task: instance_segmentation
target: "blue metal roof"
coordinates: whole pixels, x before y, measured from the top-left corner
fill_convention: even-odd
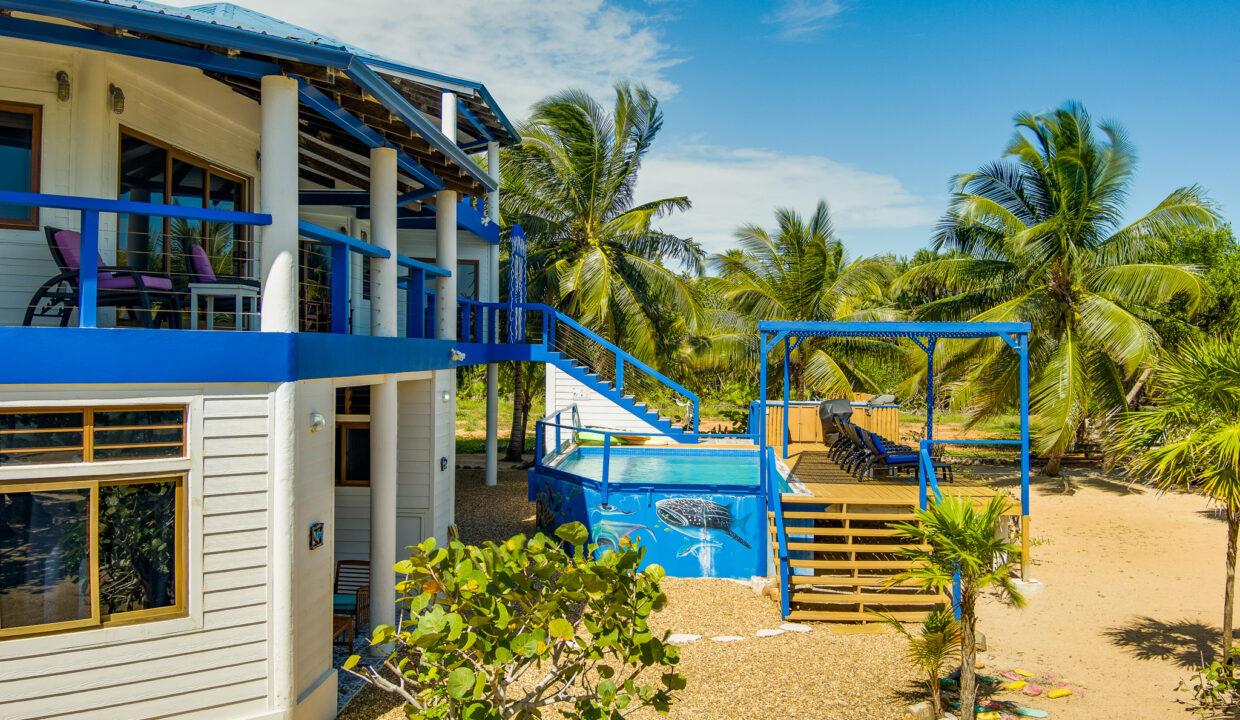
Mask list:
[[[227,30],[239,31],[271,41],[264,49],[276,56],[317,64],[346,67],[350,57],[361,60],[373,71],[470,95],[475,93],[502,126],[511,142],[519,142],[519,135],[482,83],[430,70],[391,59],[313,31],[232,3],[214,3],[185,7],[176,7],[143,0],[41,0],[34,2],[23,0],[0,0],[0,6],[74,20],[128,27],[136,11],[156,16],[161,20],[187,21],[204,26],[188,35],[183,32],[169,34],[175,37],[209,43],[213,39],[228,46]],[[152,27],[142,30],[159,34],[159,29]],[[161,29],[170,30],[172,25],[164,22]]]
[[[955,338],[972,339],[1027,334],[1031,332],[1031,324],[1016,322],[902,322],[896,321],[844,322],[760,321],[758,327],[761,333],[785,333],[790,337],[893,337],[916,338]]]

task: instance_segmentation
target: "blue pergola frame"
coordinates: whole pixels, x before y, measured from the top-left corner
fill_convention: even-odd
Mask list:
[[[921,441],[922,466],[921,470],[920,505],[925,509],[929,491],[940,494],[928,460],[930,448],[937,444],[1020,445],[1021,482],[1022,577],[1028,580],[1030,496],[1029,368],[1028,343],[1031,327],[1029,323],[963,322],[819,322],[763,321],[759,323],[760,347],[758,428],[753,437],[763,456],[759,463],[760,482],[772,509],[779,507],[777,486],[771,480],[766,454],[773,451],[766,443],[767,391],[767,358],[770,351],[783,344],[783,458],[788,458],[790,388],[789,355],[808,337],[846,337],[907,338],[923,350],[927,357],[927,406],[926,439]],[[955,441],[935,440],[933,434],[934,380],[934,354],[939,339],[978,339],[999,338],[1019,356],[1020,414],[1020,440]]]

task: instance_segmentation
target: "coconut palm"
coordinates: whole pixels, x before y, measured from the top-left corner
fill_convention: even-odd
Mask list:
[[[712,256],[708,261],[719,277],[706,279],[714,293],[726,301],[730,311],[715,311],[702,322],[701,336],[712,339],[697,350],[720,363],[752,365],[757,359],[756,322],[767,320],[812,321],[876,320],[895,319],[899,314],[885,306],[885,291],[893,277],[892,264],[884,257],[850,259],[836,234],[826,202],[820,201],[808,219],[789,207],[775,210],[777,229],[771,233],[757,224],[744,225],[735,234],[741,248]],[[792,386],[804,397],[807,386],[819,391],[851,398],[854,385],[876,391],[877,385],[855,361],[865,352],[878,352],[890,357],[900,354],[898,346],[883,341],[861,338],[808,338],[791,357]]]
[[[917,547],[903,549],[901,554],[913,562],[914,568],[893,578],[892,584],[911,579],[924,588],[947,594],[956,593],[955,608],[959,615],[961,676],[960,681],[961,720],[973,720],[976,695],[976,645],[977,601],[983,589],[994,588],[1004,598],[1017,607],[1023,607],[1026,602],[1012,582],[1013,565],[1011,560],[1021,549],[1007,540],[1000,531],[1003,515],[1011,501],[997,494],[980,510],[972,499],[949,494],[916,511],[917,522],[892,524],[907,542]]]
[[[1224,659],[1229,659],[1233,642],[1234,592],[1238,537],[1240,533],[1240,345],[1240,338],[1223,335],[1205,336],[1185,342],[1166,356],[1153,375],[1149,396],[1155,405],[1121,414],[1108,438],[1108,465],[1123,467],[1130,476],[1139,481],[1151,483],[1163,489],[1182,488],[1199,492],[1220,506],[1227,523],[1226,578],[1224,593],[1222,645]]]
[[[521,128],[522,143],[502,151],[501,211],[506,224],[521,224],[527,236],[528,300],[552,305],[647,362],[656,363],[658,312],[667,308],[691,322],[698,311],[691,290],[673,266],[680,265],[693,274],[700,274],[702,254],[695,242],[660,231],[655,222],[662,216],[691,207],[687,197],[670,197],[637,204],[633,194],[642,161],[662,127],[663,114],[657,100],[645,87],[618,83],[613,108],[606,109],[582,90],[568,90],[536,103],[529,120]],[[521,394],[517,392],[509,455],[519,457],[525,434]]]
[[[642,160],[662,127],[663,115],[657,99],[645,87],[619,83],[615,89],[615,103],[610,113],[583,91],[569,90],[536,103],[529,120],[520,130],[523,142],[502,154],[503,186],[500,197],[506,222],[522,224],[529,243],[530,297],[555,306],[647,362],[654,358],[656,327],[651,308],[668,306],[690,318],[697,313],[691,290],[672,266],[681,265],[696,274],[701,270],[702,253],[695,242],[660,231],[654,221],[670,213],[691,207],[687,197],[669,197],[635,204],[634,189]]]
[[[873,613],[907,640],[906,658],[925,674],[925,683],[931,702],[934,718],[943,716],[941,690],[941,677],[944,664],[960,658],[960,628],[951,609],[941,608],[927,615],[915,634],[906,627],[904,623],[890,615],[877,612]]]
[[[1159,340],[1152,327],[1132,312],[1135,307],[1155,305],[1181,293],[1192,309],[1203,289],[1194,268],[1150,261],[1164,252],[1169,235],[1182,228],[1215,224],[1216,208],[1198,186],[1180,187],[1136,221],[1121,225],[1125,202],[1134,175],[1135,151],[1123,129],[1115,123],[1094,124],[1083,106],[1072,103],[1038,115],[1023,113],[1015,117],[1017,131],[1002,160],[956,178],[948,211],[933,236],[933,249],[958,251],[962,256],[933,261],[907,271],[894,286],[897,293],[933,279],[949,292],[916,310],[919,320],[1022,321],[1032,323],[1030,361],[1035,450],[1050,457],[1046,474],[1057,475],[1061,455],[1073,446],[1090,414],[1101,416],[1124,407],[1125,385],[1155,358]],[[1019,393],[1017,357],[998,339],[964,343],[942,365],[944,372],[964,380],[975,392],[971,415],[975,422],[1013,408]]]

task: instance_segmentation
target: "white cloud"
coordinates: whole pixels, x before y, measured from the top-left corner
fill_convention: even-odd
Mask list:
[[[898,179],[891,176],[868,172],[815,155],[789,155],[762,149],[732,149],[709,146],[692,146],[649,155],[641,168],[637,193],[638,202],[686,194],[693,203],[693,209],[664,218],[659,223],[664,231],[695,238],[709,252],[719,252],[736,244],[732,235],[738,226],[749,222],[771,228],[775,207],[789,207],[808,215],[821,198],[828,202],[837,230],[847,242],[849,230],[863,230],[868,238],[885,229],[898,230],[931,224],[941,212],[941,198],[922,198],[907,191]],[[879,252],[879,248],[854,248],[860,254]]]
[[[571,87],[584,89],[597,97],[609,98],[611,85],[619,78],[645,83],[662,99],[673,95],[677,87],[663,73],[678,61],[669,56],[651,17],[619,7],[608,0],[558,0],[554,2],[523,0],[356,0],[240,0],[247,7],[404,62],[485,83],[514,123],[525,116],[529,106],[546,95]]]
[[[778,9],[764,18],[765,22],[780,26],[780,35],[787,39],[802,39],[825,28],[844,8],[839,0],[784,0]]]

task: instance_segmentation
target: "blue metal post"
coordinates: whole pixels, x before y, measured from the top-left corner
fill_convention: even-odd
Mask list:
[[[615,384],[617,392],[622,391],[624,386],[624,367],[625,361],[623,356],[619,354],[616,354],[615,371]]]
[[[602,471],[601,488],[602,502],[605,506],[608,502],[609,492],[609,470],[611,442],[611,433],[604,433],[604,441]]]
[[[789,344],[790,338],[786,337],[784,341],[783,366],[783,426],[782,441],[783,445],[782,452],[783,459],[788,459],[788,448],[790,436],[790,369],[789,364],[790,348]]]
[[[926,440],[922,440],[920,444],[919,461],[919,506],[921,510],[927,509],[928,503],[928,482],[929,474],[933,471],[932,466],[927,464],[926,459],[929,455],[930,445]]]
[[[759,450],[760,487],[767,496],[769,501],[774,500],[770,496],[765,450],[766,444],[766,419],[767,347],[765,333],[760,333],[760,353],[759,357],[760,369],[760,385],[758,401],[758,430],[757,443]],[[774,511],[775,507],[771,505],[770,510]]]
[[[79,327],[93,328],[97,326],[98,268],[97,270],[99,213],[95,211],[83,211],[81,215],[80,231],[79,278]]]
[[[937,340],[934,336],[927,339],[926,353],[927,351],[927,409],[926,432],[926,440],[933,440],[934,373],[934,354]]]
[[[458,316],[460,339],[464,342],[469,342],[470,338],[471,316],[471,305],[465,301],[459,304]]]
[[[425,291],[425,272],[420,268],[411,268],[407,287],[407,330],[406,334],[408,338],[422,339],[425,335],[426,314],[425,309],[426,298]]]
[[[535,465],[540,468],[542,467],[543,451],[543,435],[546,430],[542,421],[538,421],[536,424],[536,437],[535,460]]]
[[[556,453],[558,454],[562,445],[561,424],[558,412],[555,421],[555,445]]]
[[[331,332],[336,333],[349,333],[349,328],[350,259],[348,247],[343,245],[331,245],[330,249],[331,295]]]
[[[1029,398],[1029,361],[1028,352],[1029,338],[1028,334],[1019,334],[1018,339],[1018,350],[1020,369],[1021,459],[1021,493],[1022,515],[1021,519],[1022,553],[1021,574],[1024,581],[1029,581],[1030,549],[1029,527],[1030,523],[1030,498],[1029,485],[1030,463]]]
[[[475,315],[475,342],[482,343],[486,343],[486,309],[483,305],[478,305]]]
[[[437,316],[437,296],[432,293],[426,293],[426,299],[427,314],[425,336],[428,339],[434,339],[437,335],[437,324],[435,320]]]

